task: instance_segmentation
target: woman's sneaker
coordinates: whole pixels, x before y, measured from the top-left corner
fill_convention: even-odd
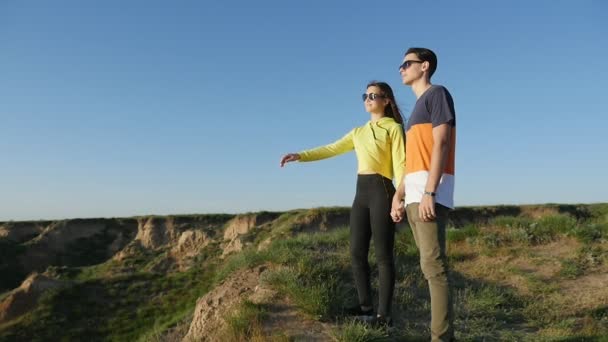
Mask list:
[[[344,310],[344,314],[348,316],[373,316],[374,314],[373,308],[369,308],[368,310],[364,310],[358,305],[356,306],[347,308]]]

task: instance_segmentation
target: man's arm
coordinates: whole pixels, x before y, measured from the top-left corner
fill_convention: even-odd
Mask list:
[[[451,135],[452,127],[450,123],[435,126],[432,131],[433,137],[433,147],[431,157],[431,162],[428,179],[425,188],[425,192],[422,198],[419,208],[419,214],[421,219],[425,221],[432,221],[435,217],[435,197],[427,194],[426,192],[430,192],[435,193],[444,170],[450,148]]]

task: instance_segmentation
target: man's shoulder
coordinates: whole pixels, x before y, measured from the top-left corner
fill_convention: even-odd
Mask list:
[[[453,103],[453,99],[451,94],[444,85],[434,85],[424,93],[425,96],[424,103],[426,107],[432,106],[437,103]]]
[[[450,95],[450,93],[446,87],[442,85],[433,85],[428,91],[428,93],[429,95],[446,94]]]

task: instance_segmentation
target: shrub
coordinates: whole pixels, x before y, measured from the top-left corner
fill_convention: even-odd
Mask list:
[[[469,238],[476,238],[479,234],[479,228],[472,224],[469,224],[461,228],[451,228],[447,230],[447,241],[454,242],[464,241]]]
[[[498,227],[513,228],[525,228],[529,226],[533,223],[533,220],[527,217],[513,216],[499,216],[494,218],[491,222],[491,224]]]
[[[560,275],[567,278],[573,279],[583,274],[584,268],[576,260],[568,259],[564,260],[562,260],[561,263]]]
[[[590,243],[608,238],[608,224],[588,223],[590,224],[582,225],[576,227],[570,231],[569,235],[573,236],[583,243]]]

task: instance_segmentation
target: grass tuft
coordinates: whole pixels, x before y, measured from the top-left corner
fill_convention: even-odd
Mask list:
[[[480,234],[479,230],[477,226],[472,224],[469,224],[461,228],[455,229],[457,228],[452,228],[447,230],[447,241],[452,242],[458,242],[476,238]]]
[[[249,301],[243,301],[226,319],[227,326],[225,332],[221,335],[223,341],[262,341],[266,340],[262,327],[262,323],[267,315],[267,310],[265,306],[261,304],[256,304]]]
[[[337,341],[346,342],[363,342],[383,340],[389,337],[388,333],[385,330],[372,328],[360,323],[350,320],[341,326],[334,332],[334,336]]]

